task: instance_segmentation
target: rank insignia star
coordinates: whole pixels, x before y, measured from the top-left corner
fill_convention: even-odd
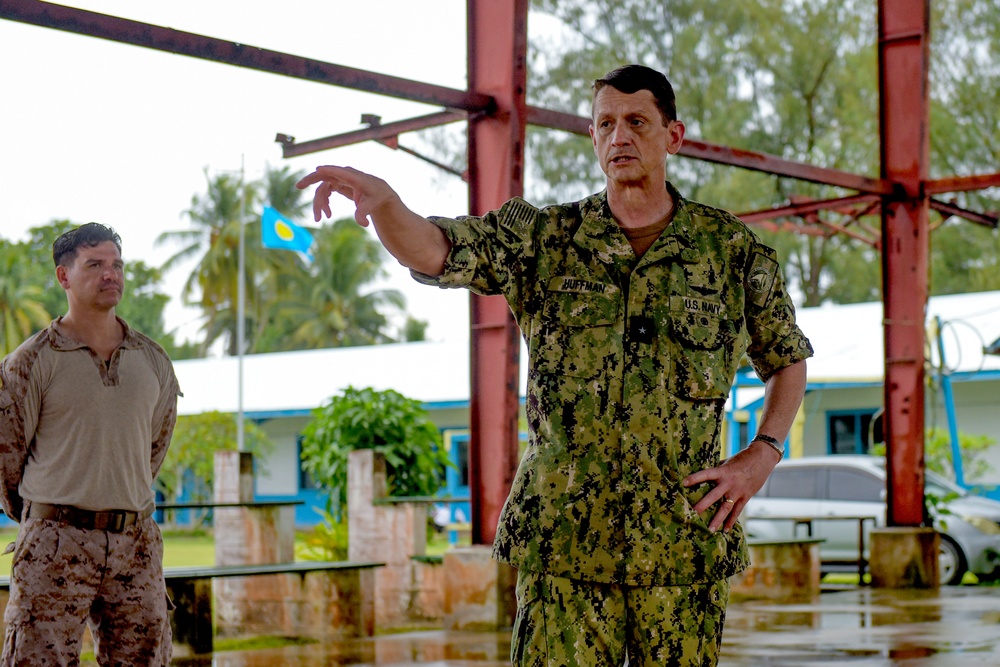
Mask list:
[[[655,327],[654,322],[651,318],[643,316],[632,316],[630,319],[630,337],[633,342],[649,344],[653,342],[653,336],[655,332]]]

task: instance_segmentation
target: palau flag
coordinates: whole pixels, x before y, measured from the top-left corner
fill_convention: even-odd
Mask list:
[[[309,261],[313,261],[313,257],[309,250],[313,243],[313,237],[309,231],[293,222],[275,209],[265,205],[262,216],[262,245],[267,248],[278,249],[283,249],[301,252],[307,257]]]

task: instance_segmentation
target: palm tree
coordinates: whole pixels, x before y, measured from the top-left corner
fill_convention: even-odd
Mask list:
[[[43,304],[43,289],[27,280],[31,268],[28,254],[21,244],[13,244],[0,240],[0,357],[5,356],[11,352],[34,332],[46,326],[52,317]]]
[[[192,196],[192,207],[185,212],[192,222],[193,229],[163,232],[157,239],[157,243],[173,241],[183,246],[163,264],[163,270],[167,271],[192,258],[200,258],[184,284],[181,295],[187,304],[200,306],[205,318],[203,347],[207,348],[220,337],[225,337],[227,353],[237,355],[238,256],[240,227],[243,220],[247,220],[245,232],[247,240],[246,246],[247,266],[251,266],[249,259],[257,249],[251,241],[255,236],[253,214],[257,206],[259,185],[252,183],[244,183],[235,175],[224,173],[211,176],[206,172],[208,187],[206,194]],[[253,298],[252,287],[256,281],[247,280],[247,302]],[[259,215],[256,219],[259,231]]]
[[[207,348],[218,339],[225,338],[227,354],[238,355],[238,254],[240,221],[245,219],[246,309],[244,324],[245,352],[264,351],[271,304],[281,299],[289,276],[305,273],[304,263],[293,253],[263,249],[260,244],[261,205],[264,201],[291,218],[301,218],[308,205],[303,192],[294,187],[303,174],[291,171],[289,167],[272,168],[268,165],[262,181],[243,183],[233,174],[206,175],[208,186],[207,193],[193,196],[191,208],[185,212],[193,224],[193,229],[165,232],[157,239],[158,243],[173,241],[181,244],[182,248],[164,263],[164,272],[192,258],[200,258],[184,284],[182,295],[187,303],[200,306],[205,318],[203,348]]]
[[[387,331],[389,323],[383,308],[403,309],[406,300],[398,290],[363,290],[384,274],[381,264],[384,256],[381,246],[351,219],[345,218],[317,230],[315,261],[309,273],[290,274],[283,290],[286,296],[275,305],[271,340],[277,349],[304,349],[375,344],[395,341]]]

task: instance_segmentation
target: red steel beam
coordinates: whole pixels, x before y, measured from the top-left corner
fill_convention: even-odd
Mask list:
[[[993,228],[998,228],[998,218],[997,214],[987,214],[979,213],[967,210],[949,203],[931,199],[930,202],[930,207],[946,216],[955,216],[963,218],[972,222]]]
[[[0,17],[21,22],[241,67],[403,99],[472,112],[492,109],[493,100],[487,95],[428,84],[283,53],[117,17],[35,0],[4,0],[0,5]]]
[[[881,201],[878,195],[863,194],[847,197],[798,203],[785,206],[751,212],[736,214],[740,219],[749,224],[760,221],[769,220],[780,217],[791,216],[800,216],[810,213],[825,210],[837,209],[861,203],[871,203]]]
[[[292,140],[282,142],[283,158],[289,158],[359,143],[370,140],[379,141],[386,140],[404,133],[466,120],[467,116],[464,112],[443,111],[433,114],[374,126],[354,131],[317,139],[299,142]]]
[[[960,192],[978,190],[994,187],[1000,187],[1000,173],[994,173],[970,176],[942,178],[929,181],[925,184],[925,192],[929,195],[954,192]]]
[[[471,214],[478,215],[499,207],[510,198],[523,194],[523,175],[526,113],[528,0],[468,0],[468,67],[470,88],[491,95],[497,105],[497,113],[471,119],[469,129],[469,181]],[[472,543],[491,544],[495,536],[501,510],[509,492],[519,460],[518,435],[520,333],[503,296],[471,296],[471,356],[472,390],[470,409],[470,487],[472,502]]]
[[[887,523],[892,526],[921,526],[924,522],[924,399],[925,328],[928,291],[929,200],[923,189],[929,170],[929,86],[930,0],[878,0],[878,48],[881,142],[881,178],[899,184],[900,194],[885,198],[882,208],[882,255],[885,361],[884,392],[888,482]]]
[[[813,236],[817,237],[830,235],[826,230],[816,225],[801,225],[790,222],[777,222],[769,220],[758,220],[747,224],[757,229],[766,230],[772,232],[781,232],[794,233],[803,236]]]

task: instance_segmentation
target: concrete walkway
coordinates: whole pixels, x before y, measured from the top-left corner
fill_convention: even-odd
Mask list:
[[[733,603],[729,608],[721,667],[880,667],[884,666],[935,667],[1000,666],[1000,587],[960,587],[929,591],[894,591],[853,588],[823,593],[815,603],[789,605],[760,602]],[[338,665],[401,667],[420,664],[441,667],[497,667],[508,665],[509,633],[451,633],[437,630],[389,635],[340,643],[243,652],[217,653],[209,658],[176,660],[174,664],[195,667],[323,667]]]

